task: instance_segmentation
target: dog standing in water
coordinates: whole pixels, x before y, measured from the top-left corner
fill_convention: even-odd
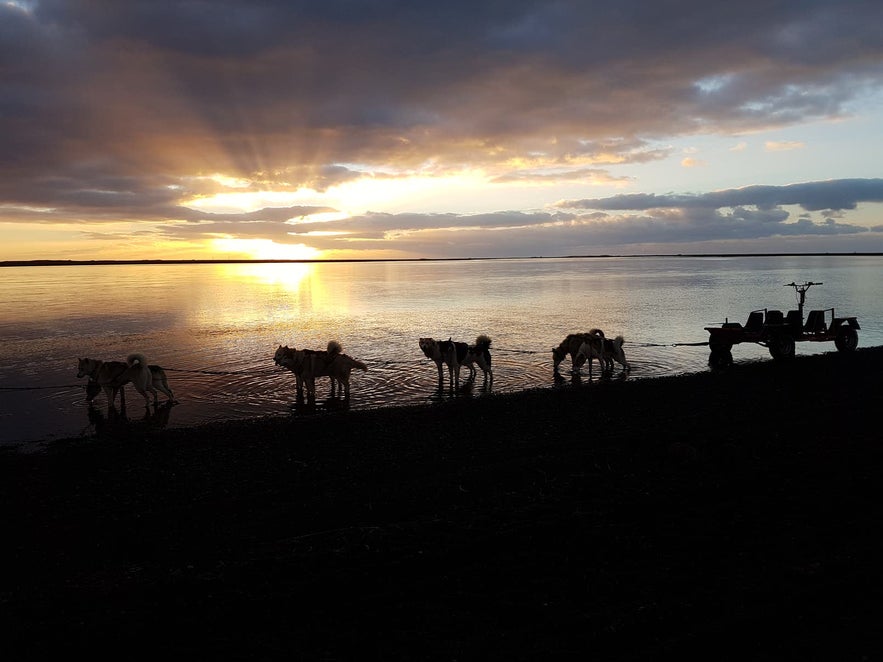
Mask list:
[[[326,351],[305,349],[299,350],[280,345],[274,355],[274,362],[278,365],[287,368],[293,372],[296,379],[297,397],[302,401],[304,385],[306,388],[307,398],[315,400],[315,377],[326,376],[330,378],[333,392],[337,382],[343,390],[345,400],[350,398],[350,375],[354,368],[367,371],[368,367],[363,363],[343,353],[340,343],[333,340],[328,343]]]
[[[448,341],[440,341],[427,337],[419,339],[419,345],[425,356],[433,360],[437,364],[439,386],[443,384],[443,363],[448,366],[449,380],[452,389],[459,381],[460,368],[465,361],[469,352],[469,347],[466,343],[452,341],[449,337]]]
[[[153,393],[154,405],[158,404],[158,392],[154,383],[152,371],[143,354],[133,353],[127,357],[126,362],[114,361],[104,361],[87,358],[78,358],[78,379],[88,375],[90,381],[98,385],[107,396],[109,408],[114,406],[117,392],[121,392],[121,406],[125,405],[124,385],[131,382],[135,388],[144,398],[145,406],[149,406],[148,392]],[[163,371],[160,367],[161,378],[157,380],[157,385],[172,401],[173,395],[167,384]]]
[[[163,392],[168,398],[166,404],[176,404],[177,402],[174,398],[172,390],[169,386],[165,370],[160,366],[151,364],[147,366],[151,372],[152,383],[158,390]],[[89,379],[86,385],[86,402],[91,404],[94,399],[102,392],[103,388],[95,381]],[[124,391],[120,388],[122,404],[124,405]],[[122,362],[113,362],[117,364]]]
[[[581,346],[577,356],[578,362],[580,359],[592,361],[588,355],[596,356],[601,364],[602,374],[612,372],[614,361],[620,363],[626,371],[630,370],[630,366],[626,360],[624,352],[622,347],[624,343],[624,339],[621,335],[613,339],[602,338],[602,342],[600,355],[597,354],[598,348],[585,343]]]
[[[603,347],[603,357],[605,365],[603,369],[612,373],[614,361],[620,364],[626,372],[632,368],[627,361],[623,349],[624,339],[622,335],[618,335],[613,340],[604,338]]]
[[[482,334],[477,337],[474,345],[468,346],[467,352],[463,362],[470,370],[470,378],[475,378],[475,372],[474,363],[483,371],[485,380],[492,384],[493,380],[493,373],[491,365],[491,356],[490,352],[491,340],[488,336]]]
[[[572,372],[576,373],[583,364],[588,360],[589,364],[589,373],[592,374],[592,359],[596,357],[603,372],[603,349],[604,333],[599,329],[592,329],[587,333],[579,333],[569,334],[557,347],[552,349],[553,359],[553,372],[558,373],[560,363],[569,355],[572,363]]]

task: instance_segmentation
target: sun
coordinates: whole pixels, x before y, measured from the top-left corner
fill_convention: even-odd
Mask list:
[[[303,244],[279,244],[271,240],[263,239],[216,238],[212,240],[212,253],[221,254],[230,259],[269,260],[308,260],[321,259],[323,251]]]

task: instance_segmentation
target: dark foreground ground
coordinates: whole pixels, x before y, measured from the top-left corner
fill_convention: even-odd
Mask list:
[[[873,660],[883,652],[883,503],[881,435],[883,347],[801,358],[789,364],[738,364],[725,372],[640,381],[628,380],[450,402],[428,407],[356,412],[148,433],[133,428],[129,437],[58,442],[39,454],[0,453],[0,504],[3,526],[0,563],[0,645],[9,660],[115,653],[120,660],[171,654],[177,659],[547,659]]]

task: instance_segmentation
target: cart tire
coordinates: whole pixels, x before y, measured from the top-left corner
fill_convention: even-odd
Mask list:
[[[858,344],[858,335],[856,330],[851,327],[842,327],[837,333],[834,342],[838,351],[843,352],[851,352],[855,350]]]
[[[733,362],[731,350],[731,345],[712,345],[709,357],[708,363],[711,368],[725,368],[731,366]]]
[[[792,336],[785,334],[779,334],[770,338],[768,342],[768,348],[771,355],[774,360],[790,360],[794,358],[795,354],[795,342]]]

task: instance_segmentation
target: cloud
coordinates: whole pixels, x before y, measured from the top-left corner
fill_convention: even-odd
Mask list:
[[[859,202],[883,203],[883,179],[873,179],[848,179],[803,183],[780,186],[768,186],[758,185],[693,195],[628,194],[599,199],[568,200],[556,203],[556,207],[566,209],[639,210],[675,208],[694,209],[715,209],[744,206],[755,206],[761,209],[769,209],[784,205],[796,205],[808,211],[855,209]]]
[[[195,2],[138,3],[124,0],[111,4],[42,0],[31,13],[0,4],[0,55],[6,64],[0,110],[7,128],[0,138],[0,166],[6,176],[0,183],[1,197],[18,201],[17,183],[44,172],[62,178],[85,163],[108,174],[180,177],[201,169],[248,177],[255,173],[291,172],[290,186],[310,185],[328,167],[357,163],[414,170],[431,159],[447,168],[478,164],[490,168],[528,157],[556,164],[578,157],[586,163],[619,154],[628,159],[633,141],[647,135],[675,135],[695,131],[748,130],[842,115],[859,90],[882,82],[880,30],[883,8],[874,3],[819,2],[777,5],[758,0],[737,4],[687,1],[675,12],[664,6],[626,0],[600,13],[592,3],[527,1],[477,6],[462,0],[432,6],[380,0],[371,3]],[[825,49],[806,48],[807,38],[818,39]]]
[[[139,223],[164,236],[207,236],[211,232],[287,240],[286,211],[219,217],[188,210],[186,203],[231,189],[214,175],[244,182],[248,191],[325,192],[348,182],[484,172],[489,186],[571,184],[616,186],[633,182],[615,168],[650,163],[672,156],[671,138],[707,134],[740,134],[847,116],[864,93],[883,84],[883,3],[845,1],[711,3],[689,0],[676,5],[630,0],[605,5],[575,0],[547,1],[404,3],[399,0],[299,2],[237,0],[97,3],[78,0],[42,0],[28,4],[0,3],[0,223],[84,224]],[[705,230],[677,215],[563,220],[561,206],[552,215],[363,215],[349,229],[375,241],[425,239],[434,251],[458,228],[458,239],[446,246],[498,249],[504,233],[518,247],[570,246],[558,242],[633,238],[625,229],[676,236],[680,229]],[[836,180],[784,187],[755,187],[687,196],[634,195],[571,201],[571,210],[631,211],[748,208],[769,211],[796,204],[808,211],[854,209],[859,202],[879,201],[879,180]],[[724,214],[707,216],[728,227],[765,227],[756,220]],[[702,165],[688,156],[684,167]]]
[[[767,141],[764,145],[766,151],[771,152],[789,151],[797,149],[801,149],[805,147],[804,142],[794,141]]]
[[[492,179],[492,183],[501,184],[512,183],[543,184],[551,182],[578,182],[593,185],[612,185],[616,186],[623,185],[632,180],[632,178],[623,176],[618,177],[611,175],[608,171],[600,169],[576,169],[574,170],[550,171],[542,172],[520,171],[503,174]]]
[[[693,168],[706,166],[707,162],[701,159],[697,159],[692,157],[687,157],[681,160],[681,166],[685,168]]]
[[[644,246],[697,246],[716,242],[753,241],[774,238],[841,237],[866,234],[869,228],[842,220],[843,213],[826,211],[817,222],[807,211],[795,217],[781,205],[816,206],[816,202],[828,197],[849,205],[883,200],[883,179],[839,182],[820,182],[788,187],[758,187],[693,196],[618,196],[586,202],[570,211],[561,209],[538,212],[507,211],[485,214],[403,214],[369,213],[328,221],[312,221],[306,209],[263,210],[247,216],[203,214],[196,222],[166,224],[157,231],[170,238],[191,240],[236,232],[239,237],[270,239],[279,243],[308,244],[318,249],[332,251],[383,250],[409,256],[483,256],[598,253],[607,250],[626,251]]]

